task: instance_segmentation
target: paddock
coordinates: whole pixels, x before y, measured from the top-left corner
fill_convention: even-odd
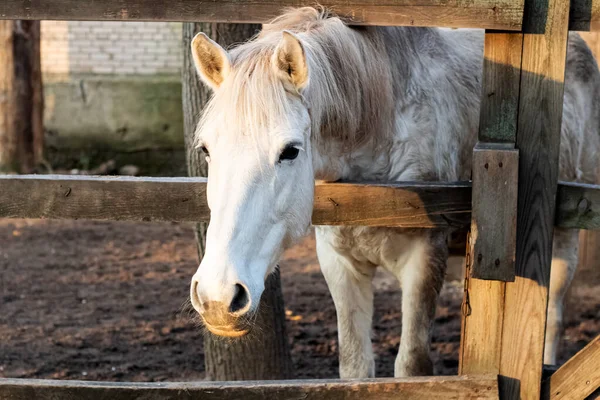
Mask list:
[[[439,183],[317,183],[313,219],[314,225],[359,225],[431,228],[446,227],[472,228],[468,242],[459,371],[459,376],[347,381],[222,383],[114,384],[0,379],[0,395],[11,399],[78,398],[250,398],[426,398],[555,398],[584,399],[600,387],[600,335],[556,371],[544,371],[542,364],[553,228],[600,229],[600,186],[557,182],[567,34],[569,30],[600,30],[600,5],[597,1],[479,0],[470,2],[410,1],[354,1],[321,3],[355,24],[486,28],[483,88],[479,140],[473,155],[473,182]],[[205,179],[176,179],[39,176],[4,176],[0,178],[0,217],[153,221],[207,221],[209,214],[205,199]],[[308,4],[288,1],[213,1],[200,3],[189,0],[177,0],[165,5],[151,0],[110,0],[85,4],[76,0],[55,0],[40,2],[9,0],[0,5],[0,19],[122,20],[263,22],[276,15],[282,7]]]

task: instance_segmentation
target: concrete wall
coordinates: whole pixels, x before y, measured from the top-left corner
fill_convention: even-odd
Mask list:
[[[87,169],[111,159],[121,164],[135,164],[141,167],[141,174],[185,174],[185,170],[180,73],[182,62],[181,23],[42,21],[42,65],[45,89],[45,125],[47,132],[47,154],[54,167]]]
[[[45,110],[46,144],[53,163],[66,168],[91,168],[109,159],[119,159],[121,164],[139,164],[144,174],[155,174],[165,168],[165,173],[184,174],[182,109],[181,100],[181,84],[178,76],[134,77],[123,77],[84,76],[76,78],[49,82],[45,85],[46,106]],[[165,154],[170,154],[174,159],[165,161]],[[160,159],[153,163],[153,154]]]

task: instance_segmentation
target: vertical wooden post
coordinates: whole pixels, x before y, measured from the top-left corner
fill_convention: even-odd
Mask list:
[[[508,281],[513,281],[515,276],[514,267],[515,259],[518,151],[515,147],[522,45],[522,34],[516,34],[486,31],[485,38],[481,109],[478,141],[473,154],[473,208],[471,230],[471,266],[470,277],[482,279]]]
[[[473,165],[473,214],[468,249],[463,310],[459,374],[484,373],[499,374],[504,308],[505,281],[514,279],[516,220],[516,208],[518,153],[513,147],[516,139],[520,76],[523,35],[519,33],[507,33],[486,31],[485,40],[480,122],[478,144],[474,150]],[[498,157],[502,160],[504,170],[499,174]],[[502,280],[486,280],[478,278],[494,278]],[[498,194],[499,189],[505,192]]]
[[[506,283],[500,371],[501,397],[505,399],[539,399],[542,374],[544,341],[552,249],[553,227],[557,184],[565,70],[568,33],[569,1],[557,0],[527,0],[525,6],[524,31],[518,124],[517,131],[517,145],[520,151],[516,268],[516,282]]]
[[[15,134],[17,106],[15,100],[16,86],[14,78],[13,26],[13,21],[0,21],[0,173],[18,170],[18,157],[19,153],[17,136]]]
[[[516,129],[516,143],[519,150],[519,165],[517,239],[514,282],[487,281],[471,278],[466,283],[462,342],[460,373],[500,372],[500,393],[502,399],[540,399],[548,292],[552,249],[553,224],[557,183],[568,26],[569,3],[557,0],[527,0],[525,6],[524,35],[486,33],[484,88],[482,122],[480,137],[503,137],[502,130],[513,131],[512,118],[518,114]],[[512,91],[502,91],[508,102],[510,92],[518,96],[518,113],[498,105],[491,109],[493,103],[486,99],[487,88],[492,87],[490,77],[504,77]],[[502,64],[510,65],[512,60],[518,60],[519,42],[523,43],[518,92],[513,88],[517,78],[515,74],[508,74]],[[489,129],[486,121],[500,130]],[[499,60],[493,56],[504,54]]]
[[[41,72],[40,47],[40,21],[20,21],[0,21],[0,172],[12,172],[31,173],[37,165],[43,161],[43,141],[44,137],[43,120],[43,92]]]
[[[43,156],[44,142],[43,109],[43,88],[41,68],[40,37],[41,39],[40,21],[16,20],[14,24],[14,76],[16,91],[14,101],[16,105],[16,133],[19,144],[19,173],[32,173],[39,164],[44,162]]]

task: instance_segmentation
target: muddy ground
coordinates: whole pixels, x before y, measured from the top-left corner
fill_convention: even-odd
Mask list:
[[[203,354],[201,334],[185,307],[190,279],[198,265],[192,229],[186,224],[128,223],[107,222],[0,220],[0,377],[13,377],[134,381],[203,380]],[[288,330],[297,378],[337,378],[337,339],[334,307],[316,260],[313,238],[309,239],[287,252],[281,266]],[[377,356],[377,376],[392,376],[394,360],[400,339],[401,317],[400,296],[397,284],[383,273],[375,279],[376,291],[373,344]],[[460,304],[462,296],[462,282],[448,278],[439,303],[431,348],[437,374],[457,374],[460,333]],[[561,361],[566,360],[600,332],[600,282],[587,282],[573,290]]]

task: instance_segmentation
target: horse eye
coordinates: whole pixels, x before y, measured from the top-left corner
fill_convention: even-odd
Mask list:
[[[204,146],[200,146],[202,147],[200,148],[203,153],[208,157],[209,155],[208,148],[207,150],[206,146],[202,145]]]
[[[285,148],[280,155],[279,160],[279,162],[286,160],[292,160],[296,159],[299,153],[299,149],[293,146],[286,146]]]

